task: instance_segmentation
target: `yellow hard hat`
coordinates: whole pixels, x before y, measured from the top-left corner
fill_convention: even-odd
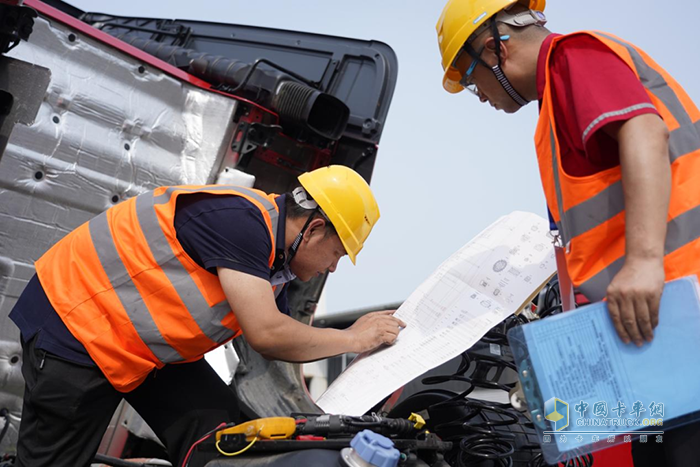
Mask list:
[[[349,257],[354,265],[356,256],[361,250],[372,229],[380,217],[378,205],[374,196],[367,182],[355,171],[345,166],[334,165],[323,167],[301,175],[298,179],[302,186],[321,208],[334,227]]]
[[[546,0],[449,0],[444,8],[436,26],[439,47],[442,60],[442,66],[444,71],[443,86],[449,93],[457,93],[463,90],[459,82],[462,76],[460,72],[452,66],[457,55],[468,38],[485,22],[500,11],[516,3],[520,3],[532,10],[544,11]]]

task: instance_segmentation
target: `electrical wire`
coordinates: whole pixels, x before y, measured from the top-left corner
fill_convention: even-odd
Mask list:
[[[589,453],[584,455],[578,456],[565,462],[558,463],[555,465],[562,467],[592,467],[594,463],[594,459],[593,455]],[[528,462],[527,467],[551,467],[544,459],[543,454],[539,452]]]
[[[223,429],[231,426],[235,426],[235,423],[222,423],[215,428],[207,433],[201,438],[192,444],[187,453],[182,463],[182,467],[189,467],[189,460],[192,452],[196,446],[207,439],[213,434],[221,429]]]
[[[467,414],[455,420],[435,426],[434,430],[438,435],[445,434],[449,437],[445,440],[456,440],[457,452],[452,453],[453,461],[459,467],[468,466],[480,461],[489,460],[497,467],[512,467],[512,455],[515,451],[515,434],[497,430],[496,427],[503,427],[519,423],[519,416],[505,404],[489,403],[472,399],[468,399],[462,402],[468,410]],[[502,419],[491,418],[486,415],[487,411],[501,415]]]
[[[462,439],[459,444],[460,452],[457,458],[457,463],[458,467],[465,467],[473,465],[480,460],[490,460],[494,466],[510,467],[513,466],[512,455],[515,451],[513,444],[507,440],[491,436],[480,437],[476,436]]]
[[[548,316],[560,313],[562,311],[561,298],[558,279],[552,279],[547,286],[540,309],[537,310],[537,314],[540,319],[546,318]]]
[[[554,305],[556,306],[549,307],[545,309],[538,313],[538,315],[541,319],[551,315],[559,314],[562,310],[562,306],[560,305]]]
[[[576,457],[567,461],[564,463],[562,463],[563,467],[592,467],[594,459],[591,453]]]
[[[469,394],[477,387],[488,389],[499,389],[508,392],[515,386],[516,382],[510,383],[499,383],[498,381],[506,368],[511,370],[517,372],[516,366],[512,363],[498,357],[481,354],[470,350],[465,352],[461,356],[462,360],[458,369],[451,375],[447,375],[433,376],[422,379],[422,383],[426,385],[431,385],[440,384],[449,381],[453,381],[462,382],[470,384],[469,388],[460,394],[456,399],[465,397]],[[475,369],[469,377],[465,375],[473,361],[475,364]],[[503,332],[503,340],[499,340],[502,346],[507,347],[507,340]],[[497,370],[492,378],[488,378],[488,374],[493,369]]]
[[[467,398],[475,388],[498,389],[508,392],[516,383],[500,383],[504,371],[511,370],[517,372],[516,364],[504,358],[468,350],[462,354],[458,369],[453,374],[433,376],[422,379],[424,385],[433,385],[448,382],[460,382],[468,385],[463,391],[431,405],[426,409],[435,423],[431,430],[446,441],[454,441],[453,450],[444,457],[452,466],[463,467],[489,462],[494,467],[513,467],[513,454],[517,451],[534,451],[534,455],[528,463],[528,467],[547,467],[538,444],[516,445],[516,433],[503,428],[512,425],[521,424],[521,415],[509,404],[490,403]],[[531,322],[523,313],[508,318],[485,334],[480,342],[488,344],[498,344],[504,349],[510,348],[507,336],[509,329]],[[559,313],[562,309],[557,279],[548,283],[536,314],[539,319]],[[593,456],[588,454],[576,457],[560,465],[564,467],[593,467]],[[528,428],[534,433],[534,427],[531,423]],[[437,422],[437,418],[448,421]]]
[[[244,448],[236,452],[232,453],[228,453],[222,450],[219,445],[220,441],[219,439],[215,444],[216,448],[218,452],[226,456],[232,457],[240,454],[246,451],[252,447],[256,442],[258,439],[258,435],[260,432],[259,430],[258,433],[250,443]]]

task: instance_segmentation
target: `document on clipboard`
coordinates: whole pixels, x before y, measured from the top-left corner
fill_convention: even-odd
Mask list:
[[[700,373],[697,369],[700,352],[700,304],[698,279],[692,276],[667,283],[662,296],[658,324],[652,341],[639,348],[632,344],[625,345],[617,335],[604,302],[600,302],[549,318],[512,329],[508,334],[526,399],[547,462],[552,464],[565,461],[579,455],[635,440],[648,443],[661,443],[666,430],[700,419]]]

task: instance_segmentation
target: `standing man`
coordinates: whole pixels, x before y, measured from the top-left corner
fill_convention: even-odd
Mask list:
[[[565,252],[566,271],[576,288],[592,301],[607,299],[610,315],[621,340],[640,346],[653,338],[664,281],[700,273],[700,112],[679,84],[642,50],[610,34],[586,31],[565,35],[552,34],[545,27],[544,0],[449,0],[436,26],[444,74],[443,87],[452,94],[466,89],[497,109],[512,114],[531,101],[539,101],[540,113],[535,142],[542,183],[549,210]],[[635,454],[635,465],[690,465],[700,457],[695,451],[700,444],[699,429],[692,427],[673,431],[655,456]]]
[[[296,277],[304,281],[336,269],[339,259],[347,254],[353,263],[378,219],[380,210],[368,185],[355,171],[343,166],[329,166],[299,176],[300,187],[282,197],[236,186],[186,186],[162,187],[126,201],[102,213],[64,237],[36,262],[36,273],[9,316],[21,330],[23,345],[23,375],[26,383],[16,465],[30,467],[89,466],[115,409],[123,397],[135,408],[165,444],[173,465],[179,465],[193,442],[222,422],[238,422],[238,399],[202,358],[205,353],[243,333],[251,347],[268,358],[301,362],[349,352],[361,352],[394,342],[403,323],[387,311],[366,315],[346,330],[320,329],[304,325],[288,316],[285,284]]]

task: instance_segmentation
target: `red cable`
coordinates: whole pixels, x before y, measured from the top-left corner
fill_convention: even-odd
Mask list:
[[[193,450],[198,444],[202,442],[208,438],[214,433],[221,428],[226,426],[226,423],[221,423],[221,424],[194,443],[192,445],[188,451],[182,463],[182,467],[187,467],[189,458]]]

